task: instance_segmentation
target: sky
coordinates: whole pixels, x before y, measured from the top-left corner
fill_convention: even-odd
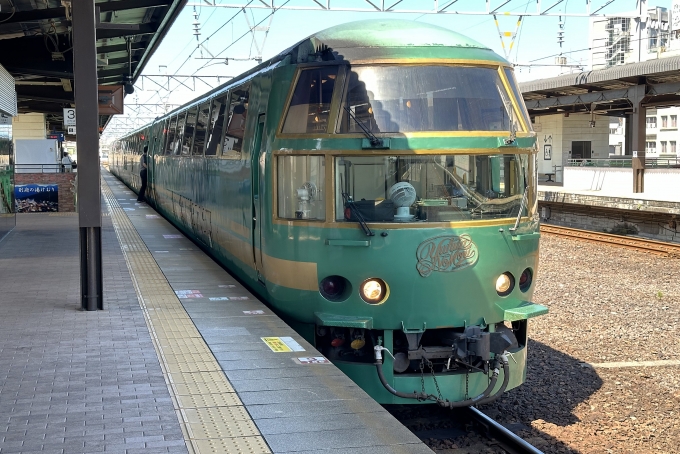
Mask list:
[[[496,24],[492,16],[441,14],[317,11],[303,11],[279,10],[272,14],[270,10],[246,10],[200,6],[203,0],[190,0],[143,71],[143,75],[169,74],[177,75],[235,76],[257,65],[254,60],[242,61],[230,60],[228,65],[224,65],[224,56],[236,59],[256,57],[258,44],[265,60],[316,32],[342,23],[366,19],[391,19],[414,20],[448,28],[485,44],[503,57],[504,53]],[[517,65],[515,69],[519,82],[559,75],[560,68],[536,65],[553,65],[558,55],[566,56],[568,65],[583,65],[566,71],[588,70],[590,57],[589,42],[589,19],[585,17],[562,17],[564,40],[561,48],[557,41],[560,18],[551,16],[535,17],[527,16],[523,18],[520,28],[516,28],[518,17],[498,14],[499,30],[517,34],[509,60]],[[127,104],[183,104],[209,90],[209,86],[197,81],[194,91],[185,88],[176,81],[170,81],[170,91],[160,90],[148,79],[140,78],[137,83],[135,93],[124,98]],[[498,12],[535,12],[537,0],[510,0]],[[609,14],[636,11],[638,0],[615,0],[600,11]],[[585,0],[564,0],[549,13],[586,13]],[[484,11],[486,0],[458,0],[454,6],[459,11]],[[425,9],[433,7],[433,0],[403,0],[397,8],[406,9]],[[371,7],[365,0],[332,0],[333,7]],[[268,32],[255,32],[256,46],[253,41],[246,15],[252,25],[269,26]],[[670,9],[672,0],[647,0],[647,8],[662,6]],[[258,0],[217,0],[219,4],[263,4]],[[313,0],[289,0],[287,6],[317,6]],[[607,4],[608,0],[592,0],[591,11]],[[492,9],[507,0],[489,0]],[[542,0],[543,10],[558,0]],[[509,47],[512,38],[505,37],[505,47]],[[126,116],[134,114],[137,109],[128,109]],[[178,78],[188,85],[193,85],[188,79]],[[222,58],[209,61],[210,54]],[[197,41],[194,31],[197,27],[200,33]],[[386,5],[398,0],[384,0]],[[286,0],[275,0],[278,6]],[[203,47],[197,49],[197,42],[201,42]]]

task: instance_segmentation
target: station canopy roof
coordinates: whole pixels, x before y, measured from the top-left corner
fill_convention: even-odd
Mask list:
[[[45,113],[51,128],[61,129],[63,107],[73,107],[74,99],[71,5],[85,0],[0,0],[0,64],[15,78],[18,113],[32,112]],[[188,0],[95,0],[95,7],[99,10],[96,34],[98,77],[98,85],[122,85],[125,81],[134,83]],[[106,125],[110,116],[100,116],[100,126]]]
[[[644,106],[661,106],[680,105],[680,56],[676,56],[623,65],[600,70],[589,71],[520,83],[520,90],[531,115],[545,115],[572,112],[593,112],[603,115],[622,116],[631,112],[633,107],[628,90],[637,85],[646,85]]]

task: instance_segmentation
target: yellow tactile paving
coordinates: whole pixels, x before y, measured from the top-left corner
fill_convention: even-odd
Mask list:
[[[195,382],[190,384],[184,383],[177,383],[173,385],[177,395],[189,395],[198,393],[201,394],[213,394],[234,392],[234,390],[229,384],[221,382]]]
[[[208,453],[271,454],[270,450],[215,359],[131,222],[113,195],[106,182],[102,179],[102,189],[107,201],[111,217],[131,274],[167,383],[180,418],[180,422],[190,452],[201,454]]]
[[[271,453],[261,436],[255,436],[253,437],[231,438],[217,438],[202,440],[195,440],[194,445],[198,448],[198,452],[238,453],[243,453],[266,454]]]
[[[177,395],[176,397],[182,404],[182,408],[215,408],[241,405],[241,402],[236,393],[225,393],[221,394],[203,394]]]

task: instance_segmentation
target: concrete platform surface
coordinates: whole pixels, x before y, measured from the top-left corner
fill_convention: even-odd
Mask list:
[[[135,204],[135,194],[104,171],[103,243],[105,311],[80,312],[79,289],[78,215],[48,214],[25,214],[17,216],[17,227],[0,244],[0,306],[4,316],[0,320],[0,453],[38,452],[71,453],[109,452],[122,453],[286,452],[427,453],[432,451],[331,364],[300,364],[299,358],[322,356],[190,241],[146,205]],[[293,345],[292,351],[274,353],[260,338],[278,337]]]

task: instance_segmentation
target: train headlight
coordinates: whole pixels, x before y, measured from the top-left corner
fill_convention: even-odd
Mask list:
[[[528,291],[531,286],[533,274],[531,269],[530,268],[526,268],[521,275],[519,279],[519,287],[522,292],[524,292]]]
[[[388,288],[386,284],[383,280],[376,278],[370,278],[363,282],[360,287],[360,295],[364,301],[370,304],[379,304],[385,301],[388,295]]]
[[[320,282],[319,289],[322,296],[329,301],[338,302],[344,301],[348,298],[351,291],[351,285],[344,277],[335,275],[327,277]]]
[[[506,296],[511,293],[514,286],[514,278],[511,273],[507,272],[502,274],[497,278],[496,283],[496,289],[497,293],[501,296]]]

